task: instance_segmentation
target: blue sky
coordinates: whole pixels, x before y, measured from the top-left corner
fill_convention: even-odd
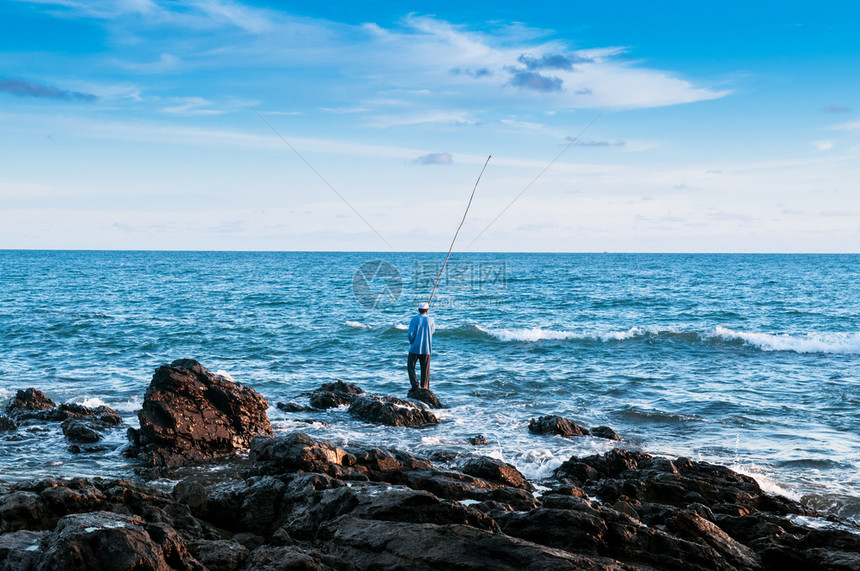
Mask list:
[[[299,250],[446,250],[485,158],[493,154],[457,247],[474,251],[857,252],[860,244],[860,43],[856,39],[860,10],[856,2],[723,2],[700,7],[688,2],[574,2],[531,8],[512,2],[327,3],[317,7],[268,2],[129,0],[12,0],[0,5],[0,248]],[[316,170],[322,179],[273,132],[280,133]],[[558,161],[536,178],[565,147]]]

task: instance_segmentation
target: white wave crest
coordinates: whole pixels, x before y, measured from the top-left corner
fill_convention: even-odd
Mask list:
[[[401,330],[407,330],[408,328],[408,326],[404,324],[399,324],[399,323],[395,325],[395,328]],[[438,330],[438,327],[437,328]]]
[[[741,332],[718,326],[715,330],[715,336],[729,340],[738,339],[765,351],[783,351],[805,353],[860,354],[860,333],[839,333],[835,332],[809,333],[803,336],[794,336],[786,334],[777,335],[765,333]]]
[[[217,370],[214,375],[220,376],[231,382],[236,383],[235,379],[231,376],[231,374],[223,370]]]
[[[112,405],[112,408],[120,412],[135,412],[141,409],[142,405],[141,398],[137,396],[133,396],[126,401],[122,403],[117,403]]]
[[[580,331],[558,330],[545,329],[540,327],[517,329],[493,329],[476,326],[479,330],[491,335],[504,342],[518,341],[531,342],[543,340],[564,340],[573,339],[609,341],[619,341],[648,334],[658,334],[662,332],[674,332],[674,329],[668,329],[633,327],[627,330],[586,332]]]
[[[87,396],[73,399],[72,398],[72,402],[88,408],[96,408],[100,406],[107,406],[105,402],[101,399],[97,397],[85,397]]]
[[[372,326],[364,324],[360,322],[354,321],[346,321],[345,324],[349,327],[360,329],[370,329],[373,327]]]

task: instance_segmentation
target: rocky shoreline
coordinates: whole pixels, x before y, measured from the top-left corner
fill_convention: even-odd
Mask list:
[[[569,458],[548,479],[531,482],[512,465],[482,454],[478,435],[474,455],[441,450],[427,457],[368,445],[338,446],[300,432],[273,436],[265,411],[269,403],[251,388],[211,373],[195,361],[181,360],[157,369],[139,414],[140,430],[129,430],[130,445],[126,451],[141,467],[127,479],[87,479],[24,481],[0,487],[0,570],[132,569],[136,570],[429,569],[748,570],[860,570],[860,536],[851,524],[830,518],[831,526],[804,526],[805,519],[822,517],[792,500],[764,492],[753,479],[721,466],[683,458],[669,459],[617,448],[601,455]],[[34,389],[19,392],[0,419],[0,430],[13,430],[21,423],[61,422],[70,445],[96,448],[101,432],[120,429],[111,409],[58,405]],[[442,406],[432,395],[410,395],[411,400],[369,395],[356,386],[340,382],[322,386],[310,396],[313,408],[349,405],[350,414],[374,424],[420,427],[437,421],[430,406]],[[540,417],[528,427],[532,432],[619,438],[608,426],[587,429],[560,417]],[[198,471],[184,476],[180,468],[245,450],[250,453],[233,471],[215,474]],[[300,405],[279,403],[278,407],[297,414],[306,410]],[[172,489],[146,478],[174,477]]]

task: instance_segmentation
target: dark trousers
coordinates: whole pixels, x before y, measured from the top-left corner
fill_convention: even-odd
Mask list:
[[[431,355],[427,354],[417,354],[409,352],[407,362],[407,370],[412,388],[420,388],[429,389],[429,368]],[[421,384],[419,385],[416,378],[415,367],[416,361],[420,361],[421,380]]]

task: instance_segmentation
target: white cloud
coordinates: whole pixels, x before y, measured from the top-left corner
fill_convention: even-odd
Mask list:
[[[834,145],[833,141],[816,141],[812,144],[817,150],[821,151],[825,151],[833,149]]]

